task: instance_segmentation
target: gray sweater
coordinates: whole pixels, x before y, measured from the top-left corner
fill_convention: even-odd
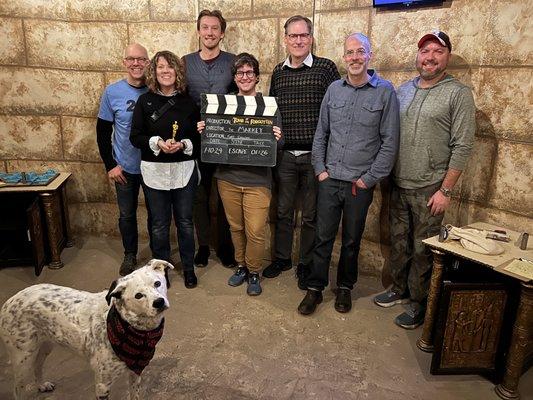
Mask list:
[[[443,180],[449,168],[463,170],[472,148],[475,131],[475,106],[471,89],[450,75],[446,77],[430,88],[418,88],[419,76],[401,85],[398,89],[397,94],[400,105],[400,145],[398,158],[393,171],[393,177],[396,184],[404,189],[415,189],[435,184]]]

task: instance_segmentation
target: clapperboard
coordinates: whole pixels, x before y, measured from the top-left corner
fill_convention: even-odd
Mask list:
[[[201,113],[206,126],[201,138],[201,161],[209,163],[263,166],[275,166],[277,145],[272,128],[274,124],[277,110],[277,105],[275,97],[226,95],[206,94],[201,95],[202,104]]]

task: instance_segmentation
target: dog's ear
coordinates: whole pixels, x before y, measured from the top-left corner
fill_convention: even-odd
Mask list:
[[[110,305],[111,299],[113,297],[119,299],[121,298],[122,291],[123,289],[122,285],[118,287],[117,280],[116,280],[114,281],[113,281],[106,296],[106,300],[108,305]]]
[[[174,269],[174,267],[171,263],[164,260],[158,259],[153,259],[148,262],[149,266],[155,271],[161,272],[162,273],[169,269]]]

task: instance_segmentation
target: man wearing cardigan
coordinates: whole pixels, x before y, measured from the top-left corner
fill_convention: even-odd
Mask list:
[[[311,52],[313,40],[313,26],[309,19],[298,14],[288,19],[284,26],[284,40],[289,56],[275,67],[271,77],[270,96],[275,96],[280,110],[285,141],[284,149],[279,156],[276,174],[278,189],[278,198],[277,219],[275,233],[275,259],[263,272],[263,276],[269,278],[277,277],[281,272],[292,268],[291,254],[293,241],[294,215],[294,201],[298,192],[302,195],[302,220],[300,240],[300,250],[297,268],[298,286],[302,289],[306,289],[306,279],[311,261],[315,234],[316,204],[317,186],[311,161],[311,151],[320,111],[321,102],[329,85],[341,76],[332,60],[315,56]]]

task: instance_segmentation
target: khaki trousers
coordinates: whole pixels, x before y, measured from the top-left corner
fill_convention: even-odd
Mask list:
[[[251,272],[260,272],[262,268],[265,251],[265,230],[268,217],[271,198],[271,190],[265,187],[244,187],[235,185],[219,179],[217,183],[219,192],[230,227],[232,239],[235,249],[235,258],[238,264],[246,265]]]

